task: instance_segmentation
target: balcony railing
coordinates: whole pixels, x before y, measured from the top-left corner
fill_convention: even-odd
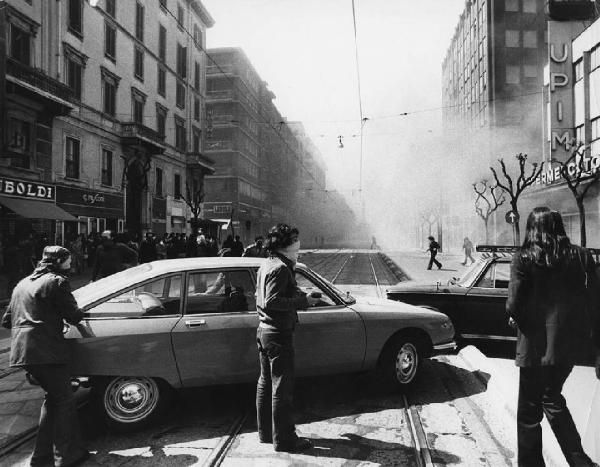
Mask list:
[[[6,57],[6,71],[7,75],[26,83],[41,91],[51,94],[65,101],[72,101],[74,96],[72,89],[57,80],[52,78],[42,71],[19,62],[11,57]]]
[[[238,122],[233,115],[213,115],[212,120],[214,124],[223,124],[238,123]]]
[[[209,141],[205,141],[205,148],[207,151],[226,150],[230,150],[234,148],[234,146],[233,141],[227,140],[217,140],[213,141],[211,140],[207,140]]]
[[[212,65],[207,67],[206,73],[209,74],[233,73],[235,70],[233,66],[234,65],[220,65],[218,66]]]
[[[154,130],[139,123],[133,122],[121,123],[121,136],[123,139],[125,144],[129,144],[145,146],[151,153],[161,153],[165,150],[164,143],[165,137]]]
[[[234,97],[233,92],[232,90],[220,90],[216,91],[212,90],[214,91],[207,91],[207,98],[210,99],[231,99]]]

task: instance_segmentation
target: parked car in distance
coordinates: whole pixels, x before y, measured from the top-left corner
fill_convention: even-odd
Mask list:
[[[74,296],[85,313],[84,321],[66,331],[72,353],[72,374],[91,385],[92,400],[108,424],[120,429],[135,428],[150,422],[167,407],[172,389],[256,381],[259,371],[256,341],[257,316],[255,296],[256,274],[263,258],[196,258],[165,260],[143,264],[89,284],[75,291]],[[295,336],[297,376],[322,375],[378,369],[387,381],[401,388],[408,387],[414,380],[422,361],[434,351],[454,348],[454,331],[449,318],[438,312],[378,298],[356,298],[340,291],[328,281],[299,262],[295,273],[298,283],[303,292],[320,294],[320,302],[308,310],[301,310]]]

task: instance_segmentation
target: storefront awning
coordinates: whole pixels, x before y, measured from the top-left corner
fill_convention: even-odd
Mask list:
[[[59,207],[54,203],[28,199],[4,197],[0,197],[0,203],[20,216],[32,219],[49,219],[65,221],[76,221],[76,218]]]

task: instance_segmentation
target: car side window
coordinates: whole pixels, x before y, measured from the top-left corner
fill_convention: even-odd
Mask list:
[[[256,310],[255,286],[253,278],[248,270],[213,270],[190,273],[188,279],[186,305],[185,314],[246,312]]]
[[[175,315],[180,314],[181,275],[173,275],[153,280],[129,289],[87,310],[87,316],[91,318],[98,317],[102,318],[111,317],[120,318]]]
[[[475,287],[482,288],[493,288],[494,284],[494,276],[495,264],[491,263],[489,266],[483,276],[479,279],[475,285]]]
[[[320,300],[312,307],[322,307],[335,306],[337,305],[320,286],[309,277],[302,272],[296,271],[295,277],[298,286],[303,292],[308,294],[312,293],[316,293],[320,294]]]
[[[490,265],[483,276],[479,280],[476,285],[476,287],[483,288],[489,288],[504,289],[508,288],[508,285],[510,277],[510,264],[503,262],[497,262]]]

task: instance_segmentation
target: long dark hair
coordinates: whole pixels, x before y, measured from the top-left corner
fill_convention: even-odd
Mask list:
[[[522,257],[535,263],[540,266],[552,268],[562,263],[565,259],[569,257],[571,250],[571,243],[566,234],[562,218],[559,212],[551,210],[546,207],[536,207],[529,215],[527,220],[525,236],[521,251]]]

